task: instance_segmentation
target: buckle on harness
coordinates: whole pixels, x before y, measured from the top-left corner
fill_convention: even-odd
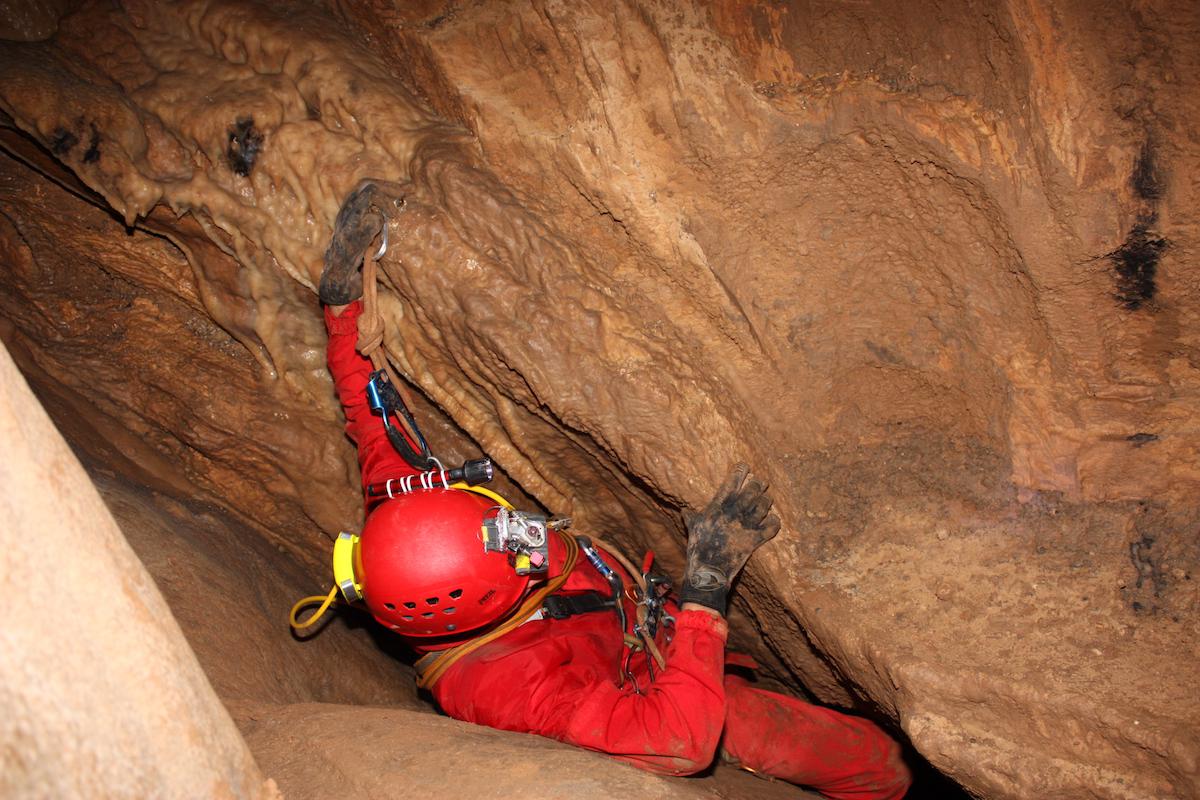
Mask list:
[[[568,595],[548,595],[543,602],[543,610],[547,617],[558,620],[566,619],[576,615],[613,609],[613,600],[604,597],[597,592],[590,591],[584,593]]]

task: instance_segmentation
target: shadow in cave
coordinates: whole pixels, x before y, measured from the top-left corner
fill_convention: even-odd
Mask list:
[[[918,752],[906,735],[889,725],[884,727],[903,745],[904,758],[913,775],[913,784],[906,796],[906,800],[971,800],[972,795],[957,783],[936,768]]]
[[[348,629],[355,631],[364,631],[376,649],[385,655],[411,668],[419,656],[399,637],[376,622],[366,613],[354,608],[347,609],[343,608],[339,615]],[[432,703],[432,697],[421,691],[418,696],[424,701]]]

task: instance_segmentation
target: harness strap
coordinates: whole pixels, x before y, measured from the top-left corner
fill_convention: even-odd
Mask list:
[[[611,611],[613,607],[613,600],[595,591],[588,591],[582,593],[566,595],[551,595],[546,598],[543,607],[544,613],[551,618],[558,620],[568,619],[573,616],[600,611]]]
[[[612,610],[612,600],[594,590],[568,595],[548,595],[544,600],[541,609],[545,617],[560,620],[583,614]],[[449,651],[435,651],[424,655],[413,664],[418,676],[418,685],[426,686],[421,682],[428,671],[442,654]],[[524,621],[532,621],[537,618],[536,613]],[[431,686],[431,681],[427,686]]]
[[[565,619],[579,614],[613,610],[613,600],[594,590],[567,595],[553,594],[562,587],[576,563],[579,547],[574,537],[562,531],[556,531],[562,538],[567,549],[567,558],[561,573],[532,595],[508,619],[492,630],[444,651],[437,651],[424,655],[414,664],[419,688],[430,689],[453,664],[468,654],[542,614],[555,619]],[[644,604],[639,603],[635,636],[623,632],[626,646],[633,652],[644,648],[661,670],[666,668],[666,661],[656,645],[653,636],[646,635],[647,610]],[[628,560],[608,544],[594,539],[597,545],[616,558],[637,581],[637,576]]]
[[[417,675],[418,685],[421,685],[422,678],[429,668],[441,653],[438,651],[433,651],[422,656],[413,665]]]

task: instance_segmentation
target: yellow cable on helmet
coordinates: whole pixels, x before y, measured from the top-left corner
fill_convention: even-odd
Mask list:
[[[516,508],[508,501],[498,494],[488,489],[481,486],[470,486],[461,482],[450,485],[450,489],[458,489],[472,492],[493,500],[510,511]]]
[[[297,631],[305,629],[316,623],[327,611],[335,601],[338,588],[335,584],[327,596],[311,596],[303,598],[292,607],[289,617],[289,621],[292,628]],[[305,607],[320,602],[320,607],[303,622],[299,622],[298,613]]]

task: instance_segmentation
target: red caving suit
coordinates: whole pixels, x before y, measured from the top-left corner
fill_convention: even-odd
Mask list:
[[[727,757],[758,772],[816,789],[828,797],[849,800],[899,800],[911,782],[895,742],[871,722],[756,688],[742,678],[725,674],[727,625],[723,619],[702,611],[677,611],[673,637],[664,652],[668,666],[650,683],[643,653],[634,655],[631,666],[641,693],[628,682],[618,685],[625,648],[615,613],[591,612],[560,620],[533,620],[454,663],[431,690],[439,704],[450,717],[499,729],[537,734],[611,755],[645,769],[672,775],[686,775],[709,767],[720,744]],[[414,473],[393,448],[378,417],[372,415],[364,391],[372,365],[355,350],[360,303],[355,302],[338,317],[326,310],[329,367],[347,418],[347,433],[357,446],[363,486]],[[582,557],[561,592],[597,591],[608,597],[609,585]],[[563,564],[563,544],[553,537],[550,575]],[[631,580],[619,565],[611,564],[628,586]]]

